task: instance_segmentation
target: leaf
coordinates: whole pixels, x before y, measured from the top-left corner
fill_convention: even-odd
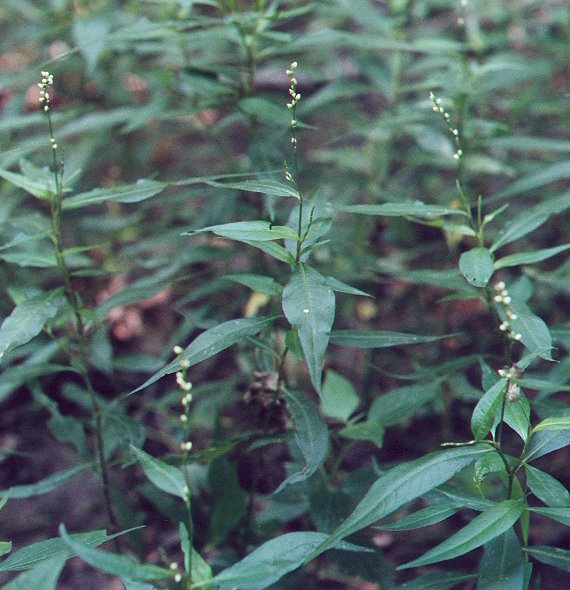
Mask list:
[[[440,387],[438,382],[430,382],[397,388],[378,397],[372,404],[368,413],[368,419],[374,421],[378,421],[380,425],[386,427],[394,425],[402,422],[425,410],[426,406],[438,396],[440,392]]]
[[[560,180],[564,180],[570,178],[570,160],[558,162],[547,167],[542,167],[539,172],[534,172],[524,177],[513,182],[504,190],[499,193],[496,197],[502,199],[520,194],[546,185]]]
[[[0,556],[4,556],[12,550],[12,542],[0,541]]]
[[[390,514],[403,505],[447,481],[463,468],[490,451],[487,446],[474,445],[458,447],[436,452],[393,468],[386,472],[374,483],[349,517],[321,544],[306,558],[305,562],[312,560],[324,551],[330,548],[338,541],[372,524]]]
[[[0,169],[0,176],[12,184],[24,190],[34,196],[43,200],[49,200],[51,196],[55,192],[52,180],[44,180],[37,178],[33,178],[6,170]]]
[[[329,368],[324,381],[321,399],[321,411],[327,416],[343,422],[347,421],[357,408],[360,402],[358,395],[350,382],[342,376]]]
[[[570,445],[570,430],[546,430],[541,432],[531,434],[530,442],[528,444],[523,455],[523,461],[525,464],[540,457]]]
[[[292,266],[295,264],[295,258],[286,248],[272,241],[261,241],[256,242],[247,240],[242,240],[244,243],[259,249],[263,251],[276,259],[286,263]]]
[[[335,314],[335,297],[331,288],[327,285],[324,277],[310,266],[299,264],[293,273],[283,292],[283,310],[289,322],[297,329],[308,367],[311,380],[317,392],[321,393],[322,365],[328,344],[330,329],[333,323]]]
[[[217,187],[241,190],[249,192],[254,192],[266,194],[279,197],[293,197],[299,199],[299,192],[290,184],[275,180],[250,180],[228,183],[209,180],[205,183]]]
[[[513,332],[521,334],[521,341],[524,345],[531,353],[535,353],[546,360],[552,360],[550,354],[552,347],[552,338],[549,329],[543,320],[534,314],[526,304],[513,299],[509,309],[515,314],[516,319],[508,319],[503,309],[499,308],[498,313],[503,321],[509,321]]]
[[[398,587],[397,590],[450,590],[459,584],[471,580],[475,577],[470,574],[464,574],[460,572],[438,572],[434,573],[427,573]]]
[[[187,483],[180,469],[174,466],[165,463],[153,457],[135,446],[130,445],[131,450],[143,468],[145,474],[150,481],[161,490],[169,494],[185,499],[188,492],[187,487]]]
[[[530,405],[526,397],[521,391],[517,400],[506,404],[503,418],[505,423],[511,428],[526,442],[529,436],[530,424]]]
[[[523,511],[523,504],[517,500],[506,500],[486,510],[475,518],[467,525],[440,544],[415,560],[397,568],[399,570],[431,564],[461,556],[485,544],[511,528],[520,517]]]
[[[458,507],[451,507],[443,505],[433,505],[414,512],[399,520],[388,524],[385,524],[374,527],[380,530],[389,531],[399,531],[412,530],[429,526],[440,522],[452,516],[457,513]]]
[[[565,525],[570,526],[570,507],[531,507],[530,510],[535,513],[540,514]]]
[[[273,278],[261,275],[251,274],[236,274],[234,275],[225,275],[223,280],[229,280],[243,285],[256,292],[262,293],[271,296],[282,296],[282,286],[278,283]]]
[[[550,565],[566,571],[570,571],[570,551],[558,548],[545,546],[533,546],[522,549],[532,557],[537,560],[548,565]]]
[[[530,465],[525,465],[526,482],[531,492],[538,498],[548,506],[553,507],[570,507],[570,494],[566,487],[551,475],[540,470]]]
[[[490,431],[503,402],[503,395],[505,391],[507,383],[506,379],[500,379],[485,393],[476,406],[473,412],[471,420],[471,429],[474,436],[475,440],[482,440],[487,436]]]
[[[90,547],[67,533],[65,526],[62,523],[58,529],[64,543],[78,556],[92,566],[109,574],[129,579],[135,581],[148,581],[164,579],[172,579],[175,573],[171,570],[149,564],[139,564],[128,556],[118,555]]]
[[[426,336],[386,331],[339,330],[330,332],[330,342],[336,345],[349,347],[366,349],[371,348],[383,348],[395,346],[433,342],[449,336]]]
[[[190,345],[186,348],[181,356],[188,361],[189,367],[213,356],[240,341],[258,333],[275,320],[277,316],[261,318],[242,318],[225,322],[208,330],[196,337]],[[131,392],[131,394],[137,392],[154,383],[164,376],[179,371],[181,358],[177,358],[159,370],[140,386]]]
[[[465,210],[457,209],[435,205],[428,205],[420,201],[412,203],[388,203],[373,205],[367,205],[365,204],[344,206],[339,208],[342,211],[350,213],[369,215],[390,216],[401,217],[399,216],[425,217],[430,218],[445,215],[466,215]]]
[[[125,590],[157,590],[155,586],[151,584],[148,584],[144,582],[140,582],[128,579],[123,577],[121,580],[123,583]]]
[[[53,538],[47,540],[38,542],[24,547],[11,555],[5,560],[0,563],[0,572],[17,571],[25,570],[33,568],[39,563],[53,558],[65,560],[72,557],[73,553],[63,541],[59,538]],[[108,536],[104,530],[99,530],[86,533],[74,534],[70,536],[86,546],[97,546],[112,539],[117,535]]]
[[[277,226],[273,225],[268,221],[242,221],[231,223],[211,226],[197,230],[185,232],[182,234],[191,236],[207,232],[212,232],[217,235],[223,237],[233,240],[250,243],[260,241],[262,242],[283,239],[288,239],[298,241],[298,234],[292,229],[286,226]]]
[[[570,416],[563,416],[561,417],[555,417],[547,418],[543,420],[533,428],[532,432],[536,433],[544,431],[549,431],[570,430]]]
[[[531,252],[524,252],[506,256],[494,262],[494,269],[497,270],[504,268],[537,263],[555,256],[560,253],[570,249],[570,244],[566,244],[560,246],[538,250]]]
[[[479,247],[465,252],[460,256],[460,270],[468,283],[476,287],[482,288],[487,285],[494,271],[493,257],[488,249]]]
[[[352,423],[347,425],[337,433],[341,436],[353,440],[369,441],[374,443],[378,448],[382,448],[385,431],[385,427],[377,420],[368,420],[356,424]]]
[[[331,287],[334,291],[338,292],[369,297],[373,297],[365,292],[359,289],[350,286],[338,280],[333,277],[326,277],[326,282],[329,287]]]
[[[37,564],[30,570],[18,576],[6,585],[2,586],[2,590],[28,590],[32,589],[51,590],[56,590],[58,580],[67,558],[65,557],[56,557],[49,559],[43,560]]]
[[[71,210],[103,203],[110,201],[122,203],[137,203],[150,198],[158,194],[168,187],[169,184],[147,179],[140,179],[136,183],[117,187],[99,188],[90,191],[65,198],[62,202],[62,206],[63,210]]]
[[[59,472],[58,472],[39,481],[33,484],[16,486],[9,489],[10,499],[23,499],[48,493],[67,483],[71,479],[91,466],[89,465],[81,465]],[[5,493],[5,491],[0,491],[0,494]]]
[[[6,352],[18,346],[26,343],[36,336],[43,328],[48,321],[56,316],[63,302],[63,289],[57,289],[25,300],[14,308],[8,317],[6,317],[0,326],[0,360]]]
[[[305,556],[326,539],[327,535],[323,533],[311,532],[295,532],[284,534],[270,540],[263,544],[239,562],[215,576],[212,580],[194,583],[192,588],[200,588],[211,584],[222,589],[243,590],[259,590],[263,588],[267,588],[286,574],[302,565]],[[363,550],[347,543],[338,543],[334,548],[350,550]]]
[[[483,557],[480,564],[477,590],[524,590],[525,571],[523,554],[520,542],[513,529],[509,529],[507,532],[494,539],[485,545]]]
[[[304,460],[305,464],[302,470],[292,474],[280,484],[275,493],[279,492],[286,486],[308,479],[318,468],[323,462],[328,454],[329,444],[328,430],[321,418],[317,408],[311,400],[299,392],[284,390],[284,394],[288,410],[293,418],[294,426],[294,438]]]

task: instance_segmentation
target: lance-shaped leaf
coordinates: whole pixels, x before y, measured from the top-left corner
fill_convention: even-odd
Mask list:
[[[530,465],[525,465],[526,482],[531,492],[549,507],[570,507],[570,494],[564,485],[551,475],[536,468]]]
[[[90,547],[78,541],[68,534],[63,523],[58,529],[63,541],[72,551],[75,554],[94,567],[112,575],[123,577],[130,580],[137,581],[147,581],[173,578],[174,574],[172,570],[149,564],[139,564],[130,557],[111,553]]]
[[[63,471],[58,472],[32,484],[10,487],[9,494],[10,499],[22,499],[45,494],[50,492],[65,484],[71,479],[75,477],[91,465],[80,465]],[[6,492],[0,491],[1,494]]]
[[[424,336],[412,334],[384,331],[339,330],[330,332],[330,342],[336,345],[349,347],[366,349],[371,348],[383,348],[395,346],[424,343],[436,341],[448,336]]]
[[[461,556],[481,546],[502,534],[513,526],[520,517],[523,511],[523,504],[517,500],[506,500],[486,510],[467,525],[439,545],[429,551],[419,558],[399,567],[399,570],[431,564]]]
[[[192,588],[200,588],[211,585],[216,588],[238,590],[257,590],[268,587],[285,575],[302,565],[305,556],[326,539],[327,535],[323,533],[311,532],[294,532],[278,536],[260,546],[242,560],[220,573],[211,580],[195,583]],[[335,548],[340,549],[361,551],[366,549],[343,542],[335,543]]]
[[[565,525],[570,527],[570,508],[566,507],[538,507],[534,508],[530,508],[531,511],[540,514]]]
[[[210,180],[204,181],[207,185],[223,188],[235,189],[250,192],[255,192],[280,197],[291,197],[299,199],[299,192],[292,185],[276,180],[247,180],[239,182],[221,182]]]
[[[475,440],[483,440],[490,431],[503,402],[503,395],[507,382],[505,379],[501,379],[496,383],[485,393],[476,406],[473,412],[471,422],[471,427]]]
[[[422,217],[430,218],[445,215],[466,215],[465,211],[448,207],[426,204],[420,201],[406,203],[388,203],[373,205],[368,205],[364,204],[358,205],[352,205],[340,207],[340,210],[351,213],[368,215],[391,216],[399,217],[399,216]]]
[[[192,230],[182,235],[195,235],[206,232],[211,232],[219,236],[238,241],[252,242],[261,241],[269,241],[283,239],[298,240],[298,234],[293,230],[286,226],[277,226],[273,225],[268,221],[243,221],[211,226],[198,230]]]
[[[485,248],[478,247],[463,253],[460,258],[460,269],[464,277],[468,283],[476,287],[481,288],[485,287],[488,283],[494,271],[494,266],[493,259],[489,250]]]
[[[125,203],[137,203],[157,195],[170,185],[166,183],[145,179],[141,179],[135,183],[118,187],[100,188],[96,189],[69,197],[63,200],[62,207],[65,210],[79,208],[111,201]]]
[[[525,464],[540,457],[570,445],[570,430],[565,429],[561,430],[546,430],[531,434],[531,437],[523,455],[523,460]]]
[[[19,575],[7,584],[2,586],[2,590],[25,590],[32,589],[51,590],[56,590],[58,580],[67,558],[65,557],[57,557],[44,560],[38,563],[31,569]]]
[[[328,286],[325,277],[309,266],[300,263],[293,273],[283,292],[283,310],[291,325],[297,328],[312,382],[316,390],[321,393],[322,365],[329,340],[329,333],[334,320],[335,312],[335,296],[333,290]]]
[[[62,289],[47,292],[24,301],[15,307],[10,314],[2,323],[0,327],[0,359],[8,351],[31,340],[41,331],[47,322],[57,314],[63,302]]]
[[[543,563],[562,569],[566,571],[570,571],[570,550],[546,546],[532,546],[524,549],[523,550],[537,560]]]
[[[490,451],[487,445],[470,445],[439,451],[393,468],[381,476],[371,487],[349,517],[320,545],[305,560],[310,561],[342,539],[372,524],[393,512],[406,503],[441,485],[466,466]]]
[[[180,469],[176,467],[163,462],[153,457],[135,446],[130,445],[131,450],[134,454],[141,465],[148,479],[158,488],[167,493],[184,499],[187,492],[187,483]]]
[[[261,318],[242,318],[225,322],[214,327],[199,335],[182,353],[182,358],[186,359],[191,366],[209,358],[221,351],[246,338],[256,334],[276,319],[277,316]],[[164,376],[180,371],[180,358],[176,358],[153,375],[144,383],[131,393],[137,392],[154,383]]]
[[[397,531],[412,530],[429,526],[440,522],[452,516],[458,512],[458,507],[451,507],[443,505],[433,505],[417,511],[395,522],[378,526],[374,528],[386,531]]]
[[[566,244],[560,246],[538,250],[531,252],[524,252],[506,256],[496,261],[494,265],[495,270],[503,268],[536,263],[550,258],[569,249],[570,248],[570,244]]]
[[[403,584],[397,587],[397,590],[450,590],[462,583],[473,579],[475,576],[471,574],[466,574],[459,572],[450,571],[448,572],[442,572],[428,573]]]
[[[521,544],[513,529],[509,529],[508,531],[494,539],[485,545],[483,557],[480,563],[477,590],[524,590],[525,568]]]
[[[570,430],[570,416],[563,416],[561,417],[555,417],[547,418],[543,420],[533,428],[532,432],[537,433],[543,431],[549,431]]]
[[[275,493],[281,491],[285,486],[308,479],[318,468],[326,458],[329,447],[329,439],[328,430],[321,417],[317,408],[310,399],[298,392],[285,390],[284,394],[287,403],[287,407],[292,416],[295,425],[294,438],[305,463],[301,470],[291,475],[281,483]]]

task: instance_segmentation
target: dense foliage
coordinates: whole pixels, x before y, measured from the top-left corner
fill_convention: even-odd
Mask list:
[[[4,0],[0,7],[0,278],[0,361],[2,530],[0,571],[5,590],[91,586],[71,564],[73,555],[101,573],[94,588],[115,579],[125,590],[310,588],[533,590],[563,587],[570,573],[568,448],[570,441],[569,217],[570,11],[567,1],[374,0],[143,0]],[[52,493],[64,499],[38,519]],[[37,524],[30,523],[26,506],[36,507]]]

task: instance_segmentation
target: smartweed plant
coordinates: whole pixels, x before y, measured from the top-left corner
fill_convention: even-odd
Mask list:
[[[0,540],[0,571],[16,577],[2,587],[55,589],[71,575],[65,564],[73,556],[132,590],[173,589],[356,588],[367,582],[380,589],[439,588],[534,590],[567,585],[570,555],[565,547],[570,511],[566,463],[570,436],[567,400],[570,372],[567,308],[569,264],[560,260],[568,250],[567,119],[569,13],[561,3],[416,2],[148,1],[134,5],[111,1],[95,7],[51,1],[37,11],[11,3],[0,9],[0,23],[23,15],[44,33],[45,54],[57,60],[40,66],[40,112],[26,112],[24,99],[30,48],[14,33],[14,52],[2,45],[0,67],[28,60],[22,71],[0,78],[2,121],[0,233],[4,297],[0,330],[2,426],[11,433],[44,419],[48,436],[73,452],[75,465],[64,468],[55,457],[48,476],[31,481],[20,468],[42,455],[41,448],[29,456],[3,442],[2,463],[15,475],[3,477],[0,519],[16,522]],[[63,509],[41,541],[30,544],[18,534],[18,504],[67,493],[91,471],[97,474],[102,500],[83,498],[89,512],[105,512],[105,519],[80,523]]]

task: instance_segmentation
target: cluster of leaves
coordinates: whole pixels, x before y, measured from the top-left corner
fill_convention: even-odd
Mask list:
[[[1,201],[0,403],[41,415],[52,438],[74,449],[78,464],[34,483],[6,482],[1,507],[62,488],[92,470],[100,476],[111,535],[100,529],[69,534],[64,512],[57,536],[13,551],[10,541],[0,542],[0,572],[22,572],[2,588],[55,588],[66,563],[74,554],[97,569],[120,578],[126,590],[169,588],[246,589],[349,586],[367,580],[386,588],[539,589],[552,573],[543,563],[570,572],[570,552],[556,546],[570,520],[570,498],[561,469],[540,459],[570,446],[570,421],[565,396],[570,389],[570,324],[562,312],[570,290],[570,263],[559,261],[568,249],[568,152],[570,10],[564,2],[508,2],[425,0],[238,1],[146,0],[142,2],[51,0],[41,7],[19,0],[1,6],[0,63]],[[180,536],[176,549],[158,539],[164,563],[143,563],[147,550],[139,531],[157,510]],[[433,548],[393,549],[394,534],[446,524],[444,539]],[[39,70],[49,70],[55,78],[48,117],[36,99]],[[561,528],[549,543],[535,542],[535,525],[546,522]],[[482,549],[478,564],[468,555],[454,570],[430,566]],[[112,473],[122,468],[129,485],[116,484]],[[112,553],[96,546],[114,541]]]

